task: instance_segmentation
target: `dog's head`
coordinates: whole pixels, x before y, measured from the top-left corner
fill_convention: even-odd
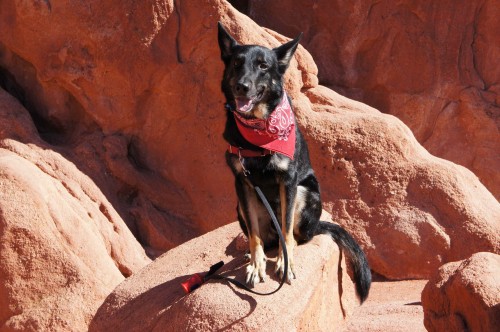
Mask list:
[[[296,38],[274,49],[253,45],[239,45],[235,40],[225,29],[219,21],[218,28],[218,38],[222,61],[225,65],[222,88],[227,100],[235,110],[245,117],[266,119],[280,101],[283,91],[283,76],[296,50],[302,33]]]

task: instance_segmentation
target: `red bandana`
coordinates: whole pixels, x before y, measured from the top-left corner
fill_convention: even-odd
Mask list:
[[[296,134],[295,133],[295,124],[294,115],[291,109],[286,93],[283,93],[282,101],[279,104],[266,120],[262,119],[247,119],[238,114],[237,111],[233,111],[238,128],[243,137],[249,142],[264,149],[270,150],[285,155],[293,160],[294,158]]]

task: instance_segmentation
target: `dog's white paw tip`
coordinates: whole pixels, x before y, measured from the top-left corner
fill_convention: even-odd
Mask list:
[[[254,287],[257,283],[266,281],[265,280],[265,260],[263,260],[263,263],[258,264],[252,263],[247,266],[246,271],[246,282],[249,286]]]
[[[275,272],[277,276],[280,280],[282,279],[285,272],[284,260],[280,258],[279,257],[275,268]],[[291,285],[291,280],[296,279],[296,276],[293,268],[293,264],[289,264],[287,273],[286,282]]]

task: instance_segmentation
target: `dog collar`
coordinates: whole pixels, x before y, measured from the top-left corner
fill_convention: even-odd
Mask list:
[[[259,151],[255,150],[245,149],[231,145],[229,145],[227,151],[231,154],[237,155],[240,157],[262,157],[275,154],[276,152],[270,150],[264,149],[260,149]]]
[[[283,97],[277,107],[271,113],[267,119],[248,119],[238,114],[237,110],[233,112],[238,129],[244,138],[250,143],[263,149],[282,154],[294,160],[295,144],[296,137],[295,130],[295,118],[289,102],[286,93],[283,93]]]

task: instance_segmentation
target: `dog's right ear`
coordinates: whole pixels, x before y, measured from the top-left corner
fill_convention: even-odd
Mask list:
[[[218,22],[218,39],[219,45],[221,52],[221,57],[224,62],[227,63],[232,54],[232,50],[235,46],[239,45],[238,44],[235,40],[225,29],[221,22]]]

